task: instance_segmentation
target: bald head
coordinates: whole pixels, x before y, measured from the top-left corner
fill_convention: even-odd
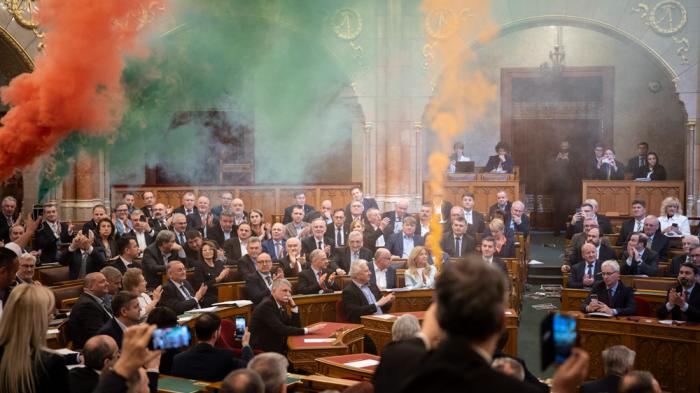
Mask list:
[[[92,337],[85,342],[83,349],[84,362],[85,366],[94,370],[102,370],[110,361],[116,357],[118,349],[116,341],[111,337],[107,335],[98,335]]]
[[[597,258],[596,253],[596,246],[590,243],[586,243],[582,245],[581,249],[581,253],[583,258],[587,263],[591,263],[596,261]]]

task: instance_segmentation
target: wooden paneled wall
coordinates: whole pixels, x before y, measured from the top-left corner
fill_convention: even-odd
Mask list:
[[[582,200],[589,199],[596,199],[599,205],[599,213],[613,212],[623,216],[631,216],[631,204],[634,199],[645,200],[648,214],[659,216],[661,203],[666,197],[672,196],[679,199],[683,208],[685,204],[685,185],[683,181],[655,181],[651,182],[635,181],[613,181],[583,180],[582,185]]]
[[[508,195],[510,201],[520,199],[520,185],[518,180],[511,180],[509,181],[448,181],[444,183],[444,191],[443,200],[449,201],[455,206],[462,206],[461,200],[464,193],[471,192],[475,194],[475,210],[483,213],[487,213],[490,206],[496,203],[496,194],[503,189]],[[431,201],[433,197],[433,193],[430,184],[427,180],[423,185],[423,197],[424,201]]]

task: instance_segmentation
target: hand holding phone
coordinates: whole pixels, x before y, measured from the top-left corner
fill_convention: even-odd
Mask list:
[[[246,320],[244,316],[236,316],[235,319],[235,339],[240,340],[243,338],[247,331],[246,322]]]
[[[544,370],[553,362],[560,364],[564,363],[571,354],[577,339],[576,326],[576,318],[558,313],[554,313],[548,315],[543,321],[540,328],[542,369]]]

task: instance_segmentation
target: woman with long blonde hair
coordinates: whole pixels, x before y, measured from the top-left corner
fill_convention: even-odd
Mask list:
[[[681,204],[678,198],[670,196],[664,199],[661,204],[659,219],[660,228],[659,229],[666,237],[679,237],[690,235],[690,228],[688,218],[684,216]]]
[[[50,315],[54,308],[54,297],[51,291],[45,287],[36,285],[22,284],[13,289],[5,306],[0,321],[0,391],[7,392],[37,393],[42,392],[69,392],[69,374],[62,357],[49,351],[46,346],[46,338]]]
[[[410,253],[407,262],[407,269],[404,276],[405,280],[405,287],[413,289],[434,288],[435,280],[437,270],[435,266],[429,264],[429,257],[428,250],[422,246],[415,246]]]

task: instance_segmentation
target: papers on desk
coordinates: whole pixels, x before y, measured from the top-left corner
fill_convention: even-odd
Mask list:
[[[214,302],[213,306],[228,306],[243,307],[248,305],[252,305],[252,301],[248,300],[230,300],[232,301],[227,301],[215,303]]]
[[[198,314],[208,312],[215,312],[219,310],[220,309],[216,306],[211,306],[213,307],[201,308],[197,309],[193,309],[185,311],[185,314]]]
[[[333,338],[310,338],[308,339],[304,339],[304,343],[331,343],[335,341],[335,339]]]
[[[54,334],[58,334],[60,333],[59,329],[48,329],[47,332],[48,335]]]
[[[67,348],[62,348],[53,350],[51,350],[55,353],[61,355],[77,354],[78,352],[71,350]]]
[[[367,359],[363,360],[346,363],[345,364],[346,366],[358,368],[362,368],[367,367],[374,366],[379,364],[379,361],[374,359]]]
[[[613,316],[609,314],[601,312],[592,312],[585,314],[588,316],[595,317],[608,318],[612,318]]]
[[[402,287],[400,288],[388,288],[384,290],[387,292],[399,292],[410,291],[413,289],[409,287]]]
[[[190,320],[194,319],[194,315],[184,315],[179,317],[178,318],[178,322],[179,324],[183,324],[190,321]]]
[[[390,314],[383,314],[379,315],[375,315],[376,318],[387,319],[391,319],[395,317],[394,315]]]

